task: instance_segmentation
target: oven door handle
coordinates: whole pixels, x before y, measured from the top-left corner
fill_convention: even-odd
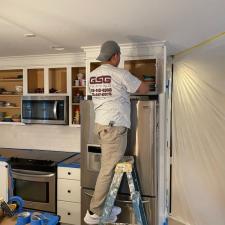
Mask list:
[[[19,177],[24,176],[38,178],[48,178],[53,177],[56,175],[53,173],[46,173],[42,172],[40,173],[39,171],[39,173],[36,171],[32,172],[34,171],[31,172],[31,171],[28,173],[24,172],[24,170],[22,170],[12,169],[12,174],[17,176],[21,176]]]

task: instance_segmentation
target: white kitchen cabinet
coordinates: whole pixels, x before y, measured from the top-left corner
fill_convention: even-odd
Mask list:
[[[0,197],[4,197],[3,198],[7,203],[8,199],[8,172],[9,174],[8,169],[8,163],[4,161],[1,161],[1,157],[0,160]]]
[[[58,201],[58,207],[57,214],[60,215],[61,219],[61,223],[66,224],[74,224],[76,225],[81,224],[80,217],[80,202],[78,203],[72,202]]]
[[[60,165],[58,168],[57,191],[57,213],[61,218],[60,222],[63,224],[76,225],[80,225],[81,223],[81,204],[80,206],[81,200],[80,179],[80,168],[76,168],[68,166],[69,167],[65,166],[61,167]]]

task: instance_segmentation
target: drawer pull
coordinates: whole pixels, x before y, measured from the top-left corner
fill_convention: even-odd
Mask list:
[[[68,175],[71,175],[71,172],[68,172]]]
[[[68,190],[68,193],[71,193],[71,190]]]
[[[72,214],[69,212],[66,214],[69,216]]]

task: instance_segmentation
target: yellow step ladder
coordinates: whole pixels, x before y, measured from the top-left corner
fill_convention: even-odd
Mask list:
[[[150,225],[147,220],[146,214],[145,211],[141,198],[140,191],[140,187],[138,181],[137,173],[134,164],[134,157],[132,156],[124,156],[121,161],[117,163],[115,170],[115,172],[109,191],[104,205],[103,212],[102,216],[100,220],[99,225],[107,224],[107,222],[109,218],[119,189],[124,173],[126,174],[131,195],[132,203],[135,215],[137,222],[138,225]]]

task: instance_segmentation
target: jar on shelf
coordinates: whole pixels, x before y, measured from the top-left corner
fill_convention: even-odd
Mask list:
[[[75,114],[73,120],[73,124],[80,124],[80,111],[78,107],[75,111]]]

